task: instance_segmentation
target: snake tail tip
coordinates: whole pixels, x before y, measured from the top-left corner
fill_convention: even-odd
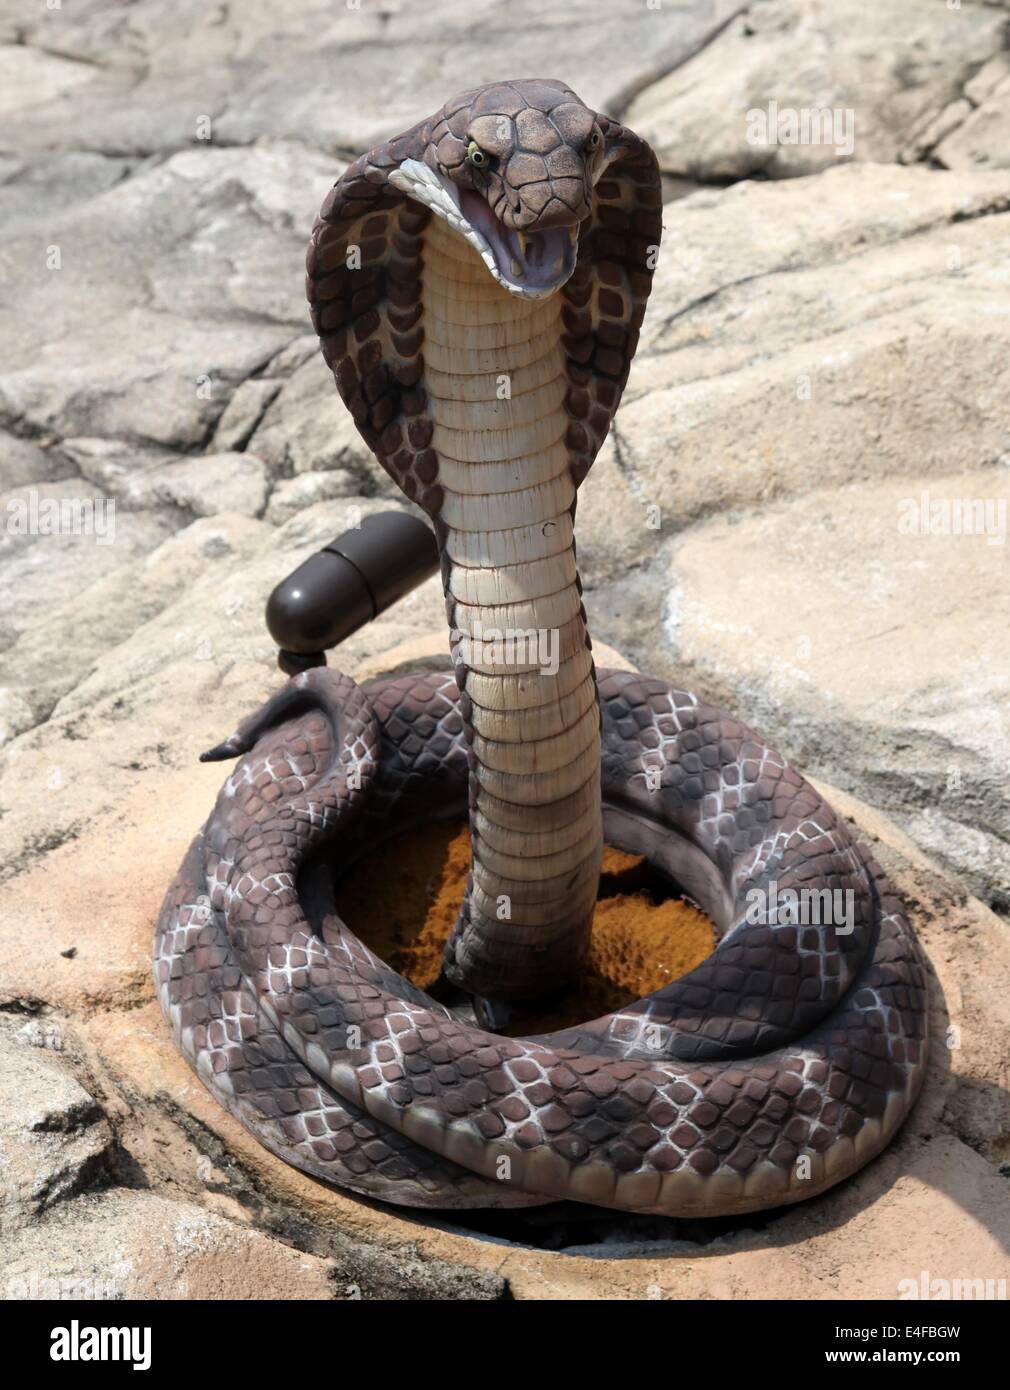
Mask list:
[[[240,750],[229,740],[201,753],[198,760],[202,763],[216,762],[234,758],[239,754]]]

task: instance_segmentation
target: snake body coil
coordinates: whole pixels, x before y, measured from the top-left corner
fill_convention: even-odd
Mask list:
[[[440,544],[455,673],[380,682],[365,690],[325,668],[298,675],[209,757],[241,757],[167,896],[156,930],[154,978],[177,1043],[215,1096],[272,1150],[305,1171],[363,1193],[414,1206],[508,1206],[565,1196],[635,1211],[714,1216],[803,1199],[844,1178],[882,1149],[908,1112],[923,1078],[925,1030],[924,971],[913,934],[886,878],[815,791],[744,725],[659,680],[594,669],[574,558],[575,496],[612,421],[634,354],[662,226],[656,158],[632,132],[590,111],[561,83],[515,81],[471,92],[349,167],[325,202],[308,253],[308,294],[325,356],[362,435],[407,496],[430,514]],[[474,867],[444,964],[453,985],[498,1002],[561,988],[588,947],[603,840],[646,855],[700,901],[721,933],[711,959],[645,1001],[561,1034],[519,1040],[483,1030],[432,999],[377,960],[334,914],[331,875],[389,836],[432,817],[469,814]]]

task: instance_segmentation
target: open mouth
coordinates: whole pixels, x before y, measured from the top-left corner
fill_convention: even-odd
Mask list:
[[[495,215],[482,197],[468,190],[459,190],[459,208],[469,227],[481,235],[493,255],[497,279],[513,292],[532,294],[548,294],[567,282],[575,267],[578,237],[578,224],[523,232],[505,226]]]
[[[511,293],[521,297],[540,298],[555,292],[569,279],[576,265],[579,224],[533,231],[521,232],[506,227],[495,216],[483,198],[468,190],[461,190],[421,161],[407,159],[388,173],[389,182],[408,195],[432,209],[477,250],[493,278]]]

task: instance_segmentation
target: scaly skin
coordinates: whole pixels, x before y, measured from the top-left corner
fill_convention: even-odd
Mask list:
[[[271,1150],[301,1169],[359,1192],[415,1207],[509,1206],[564,1196],[628,1210],[682,1216],[726,1215],[804,1199],[848,1176],[882,1149],[908,1112],[921,1084],[925,1058],[925,973],[911,929],[889,882],[818,794],[757,736],[731,717],[658,680],[619,672],[601,673],[603,805],[610,843],[642,851],[687,882],[722,932],[711,959],[649,998],[575,1030],[535,1039],[510,1039],[467,1024],[377,960],[335,915],[329,874],[410,825],[466,809],[468,753],[453,675],[409,677],[360,690],[346,677],[322,668],[294,678],[213,755],[240,758],[165,900],[156,931],[155,980],[176,1043],[215,1096]],[[748,891],[775,883],[853,891],[853,932],[747,919]]]
[[[178,1045],[219,1100],[286,1161],[345,1187],[412,1206],[507,1206],[564,1196],[635,1211],[697,1216],[741,1212],[811,1196],[856,1170],[890,1139],[922,1085],[925,1027],[924,970],[908,923],[885,877],[818,795],[761,740],[726,714],[651,678],[604,672],[597,688],[574,554],[575,496],[612,421],[635,349],[660,233],[661,198],[655,156],[632,132],[588,110],[563,84],[519,81],[468,93],[351,166],[325,201],[308,254],[308,294],[327,362],[363,436],[403,491],[429,513],[439,539],[455,674],[381,682],[367,691],[325,669],[299,675],[210,757],[241,757],[166,899],[156,933],[155,981]],[[445,975],[471,993],[505,1000],[557,989],[578,965],[588,944],[603,839],[650,856],[693,894],[721,929],[719,949],[692,973],[634,1006],[554,1036],[513,1040],[474,1027],[378,962],[335,916],[330,874],[407,825],[469,810],[474,868],[446,956]],[[853,930],[778,922],[772,908],[747,916],[748,891],[773,887],[850,892]],[[499,629],[546,629],[557,637],[557,665],[501,659],[474,639]]]
[[[464,717],[473,760],[471,813],[473,876],[446,959],[449,978],[482,997],[527,998],[559,985],[580,962],[588,945],[602,853],[599,709],[574,554],[571,511],[574,501],[561,407],[566,387],[558,300],[521,300],[492,284],[493,301],[477,298],[490,280],[483,262],[437,218],[427,230],[423,285],[426,302],[493,316],[490,335],[510,339],[494,350],[498,368],[511,387],[510,400],[496,400],[493,377],[448,377],[430,364],[441,340],[457,337],[457,326],[426,315],[426,381],[445,496],[440,514],[445,526],[446,588],[454,661],[465,683]],[[478,631],[544,631],[556,634],[555,671],[538,670],[547,651],[516,651],[504,669],[492,652],[467,640]],[[537,518],[536,534],[514,545],[516,558],[505,564],[473,546],[475,534],[510,513],[511,519]],[[491,439],[490,452],[513,454],[507,462],[477,462]],[[540,355],[529,362],[528,342],[540,343]],[[548,430],[540,448],[535,445],[546,420]]]
[[[462,94],[433,117],[355,161],[326,199],[309,248],[307,291],[325,358],[365,440],[399,486],[431,516],[442,551],[443,574],[471,766],[470,789],[473,873],[445,959],[445,975],[468,992],[501,1000],[533,997],[560,988],[578,967],[588,947],[602,848],[599,784],[600,748],[594,674],[574,550],[575,499],[618,406],[637,343],[661,233],[661,187],[655,155],[633,132],[591,111],[562,83],[524,80]],[[559,669],[547,677],[524,659],[493,660],[469,641],[478,631],[542,631],[558,645]],[[473,140],[487,162],[477,168],[466,155]],[[544,276],[542,262],[561,262],[555,278]]]

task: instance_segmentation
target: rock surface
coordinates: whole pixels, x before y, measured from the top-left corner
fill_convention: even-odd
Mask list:
[[[1010,109],[1007,6],[906,0],[869,8],[855,0],[664,0],[662,7],[580,0],[555,10],[526,1],[349,8],[305,0],[283,16],[266,0],[230,7],[138,0],[0,17],[0,652],[0,912],[0,1157],[10,1178],[1,1221],[13,1255],[7,1297],[40,1297],[49,1277],[111,1297],[893,1297],[902,1278],[1006,1274],[1007,1227],[1010,849],[1008,612]],[[657,283],[624,406],[579,501],[580,560],[592,629],[635,660],[733,707],[832,792],[885,856],[912,908],[936,973],[934,1067],[925,1100],[890,1153],[842,1190],[709,1246],[646,1244],[641,1226],[610,1227],[609,1251],[507,1249],[366,1208],[278,1165],[215,1107],[169,1045],[150,991],[148,933],[161,896],[221,777],[194,762],[277,682],[263,600],[296,563],[373,510],[403,502],[358,437],[318,355],[302,298],[302,257],[316,207],[349,158],[491,75],[540,72],[563,43],[565,77],[586,100],[653,138],[671,183]],[[342,667],[373,676],[408,637],[445,626],[435,578],[341,648]],[[819,108],[854,121],[854,142],[789,143],[787,113]],[[748,140],[748,113],[776,102],[777,142]],[[62,520],[55,536],[38,524],[45,507]]]
[[[1003,342],[1010,301],[1005,265],[1010,246],[1010,178],[1002,172],[962,174],[882,165],[848,165],[808,178],[700,193],[667,208],[667,248],[632,382],[605,455],[580,501],[581,562],[589,574],[598,632],[633,654],[640,667],[671,671],[742,711],[803,765],[881,805],[994,906],[1010,907],[1010,815],[1001,750],[1010,737],[1009,668],[1001,640],[1010,602],[1006,516],[1010,487],[1010,409]]]
[[[7,885],[6,897],[16,928],[0,945],[1,1007],[29,1010],[30,1038],[10,1046],[2,1059],[14,1094],[21,1095],[30,1078],[18,1063],[55,1032],[62,1049],[44,1062],[68,1070],[44,1111],[73,1115],[96,1097],[91,1123],[114,1135],[106,1162],[86,1185],[39,1213],[29,1193],[17,1198],[8,1244],[14,1257],[8,1297],[39,1297],[40,1270],[105,1297],[263,1296],[360,1298],[792,1298],[893,1298],[926,1271],[929,1278],[1004,1278],[1010,1229],[1006,1189],[1010,1096],[1001,1081],[1010,1029],[1010,955],[1003,921],[941,872],[889,823],[837,788],[820,788],[875,849],[909,906],[932,967],[930,1070],[924,1095],[901,1135],[879,1161],[821,1199],[763,1218],[745,1218],[731,1235],[693,1234],[689,1224],[618,1219],[597,1235],[585,1221],[560,1253],[538,1248],[535,1226],[520,1244],[475,1239],[458,1223],[423,1226],[390,1208],[373,1208],[306,1178],[270,1156],[209,1097],[169,1040],[149,981],[150,921],[194,827],[206,810],[221,771],[168,763],[150,769],[135,790],[91,819],[86,829]],[[410,642],[354,665],[360,677],[436,663],[435,642]],[[37,1144],[37,1106],[23,1101],[5,1121],[2,1151]],[[31,1171],[74,1173],[75,1141],[63,1134]],[[141,807],[153,800],[159,808],[157,837]],[[198,727],[185,736],[194,748],[203,741]],[[102,915],[96,923],[93,905],[101,893]]]
[[[778,178],[821,171],[842,158],[895,163],[913,144],[919,157],[931,151],[936,139],[923,138],[941,112],[945,131],[971,119],[966,87],[984,64],[1000,52],[1006,30],[1006,16],[998,10],[971,4],[952,6],[900,0],[868,7],[860,0],[752,0],[715,41],[638,95],[626,113],[629,124],[653,144],[667,173],[706,182],[727,182],[757,175]],[[976,102],[986,101],[995,80],[978,90]],[[977,137],[980,151],[997,131]],[[991,162],[976,153],[970,166]]]

